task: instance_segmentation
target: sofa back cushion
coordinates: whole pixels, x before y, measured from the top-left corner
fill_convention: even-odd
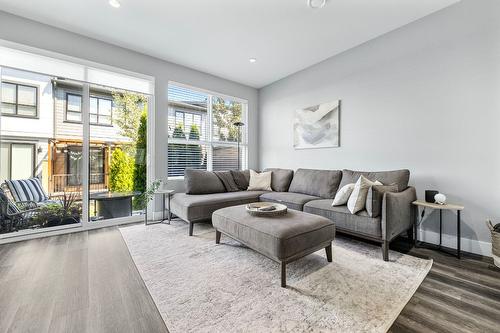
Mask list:
[[[325,170],[303,169],[298,169],[295,173],[289,188],[289,192],[301,193],[316,196],[323,198],[334,198],[342,176],[342,172],[339,170]]]
[[[184,178],[186,193],[189,194],[202,194],[219,193],[226,192],[224,185],[217,175],[214,173],[209,171],[192,169],[186,169]]]
[[[266,168],[263,172],[272,171],[271,183],[271,187],[273,191],[280,192],[287,192],[293,177],[293,170],[289,169],[271,168]]]
[[[394,184],[398,186],[398,191],[404,191],[408,186],[410,171],[406,169],[389,171],[370,172],[364,171],[356,171],[345,169],[342,172],[342,179],[340,184],[340,188],[345,185],[352,183],[356,183],[361,175],[372,181],[376,180],[380,182],[384,185],[390,185]]]
[[[248,170],[230,170],[231,174],[232,175],[235,182],[238,187],[238,189],[242,191],[246,191],[249,185],[250,175],[250,171]]]

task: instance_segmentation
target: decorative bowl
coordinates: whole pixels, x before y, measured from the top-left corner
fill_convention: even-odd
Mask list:
[[[255,203],[251,203],[246,205],[246,210],[250,215],[255,216],[264,216],[268,217],[285,215],[287,212],[287,206],[278,203],[268,202],[257,202]]]

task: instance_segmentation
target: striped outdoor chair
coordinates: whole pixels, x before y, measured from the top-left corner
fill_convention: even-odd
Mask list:
[[[12,202],[0,187],[0,233],[5,232],[9,232],[16,231],[25,227],[29,226],[32,220],[36,215],[40,208],[32,201],[27,201],[16,203]]]
[[[51,200],[43,188],[41,183],[38,178],[28,178],[30,179],[12,180],[5,180],[4,187],[7,188],[10,195],[15,203],[24,202],[33,202],[40,206],[46,205],[48,203],[53,203],[56,201]]]

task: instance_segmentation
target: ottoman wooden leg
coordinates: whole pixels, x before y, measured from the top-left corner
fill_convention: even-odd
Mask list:
[[[327,259],[328,262],[332,262],[332,244],[331,244],[326,247],[325,248]]]
[[[216,244],[220,244],[221,234],[221,232],[217,230],[216,231],[216,236],[215,240]]]
[[[193,236],[193,232],[194,224],[193,222],[189,222],[189,236]]]
[[[286,262],[282,261],[281,264],[281,287],[286,288]]]

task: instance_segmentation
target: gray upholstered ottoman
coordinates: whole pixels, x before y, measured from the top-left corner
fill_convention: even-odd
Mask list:
[[[289,209],[287,215],[271,217],[260,217],[252,216],[247,213],[244,204],[220,209],[215,211],[212,216],[212,223],[216,231],[216,244],[220,243],[221,232],[256,251],[281,264],[281,286],[286,288],[286,264],[312,253],[320,249],[325,248],[328,262],[332,262],[332,242],[335,236],[335,227],[333,222],[326,218],[316,215]]]

